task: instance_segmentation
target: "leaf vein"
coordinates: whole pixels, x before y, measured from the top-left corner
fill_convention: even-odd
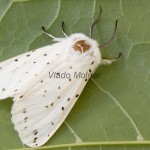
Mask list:
[[[102,88],[99,84],[97,84],[95,80],[91,78],[91,79],[93,82],[97,87],[98,88],[103,92],[109,96],[120,109],[129,120],[134,128],[137,134],[137,140],[143,141],[144,139],[137,126],[131,117],[128,113],[121,105],[114,96],[107,91]]]

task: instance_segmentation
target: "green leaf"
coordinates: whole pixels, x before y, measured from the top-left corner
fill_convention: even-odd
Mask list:
[[[95,25],[93,37],[101,44],[109,40],[112,36],[115,24],[115,20],[118,19],[118,25],[116,37],[110,45],[106,48],[101,50],[103,57],[113,58],[118,56],[120,51],[124,55],[116,62],[108,66],[100,66],[95,73],[100,73],[100,77],[91,79],[88,83],[77,102],[64,123],[47,143],[42,147],[37,149],[59,149],[64,150],[68,149],[79,150],[85,149],[90,150],[95,150],[99,149],[108,150],[129,150],[133,149],[140,150],[146,150],[150,148],[150,120],[149,116],[150,112],[150,58],[150,9],[150,0],[115,0],[111,1],[107,0],[48,0],[0,0],[0,61],[4,60],[25,52],[52,43],[50,38],[43,34],[40,26],[45,26],[51,34],[57,37],[63,37],[61,30],[61,22],[65,21],[65,31],[69,34],[80,32],[88,35],[90,26],[98,14],[100,4],[103,10],[100,21]],[[28,148],[22,144],[12,124],[10,112],[12,104],[12,98],[4,101],[0,101],[0,149],[16,149],[23,150]]]

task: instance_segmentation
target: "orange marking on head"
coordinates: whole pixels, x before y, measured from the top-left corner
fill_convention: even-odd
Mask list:
[[[90,45],[89,45],[83,40],[79,40],[81,41],[77,41],[73,47],[75,51],[85,52],[89,50],[90,49]]]

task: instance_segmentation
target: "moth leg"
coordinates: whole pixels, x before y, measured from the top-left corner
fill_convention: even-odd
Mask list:
[[[108,65],[116,61],[121,57],[122,53],[119,53],[118,57],[114,58],[115,59],[102,58],[101,63],[101,65]]]
[[[62,22],[61,28],[62,32],[66,38],[67,36],[68,38],[68,36],[65,31],[64,28],[64,22]]]
[[[41,29],[43,30],[45,34],[54,39],[58,39],[46,31],[44,26],[42,26]]]

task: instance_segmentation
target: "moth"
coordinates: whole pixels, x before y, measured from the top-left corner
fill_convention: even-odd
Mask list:
[[[100,8],[100,12],[98,17],[93,23],[90,29],[90,35],[86,36],[85,34],[79,33],[75,33],[69,36],[65,33],[64,28],[64,21],[62,24],[62,31],[65,36],[64,38],[57,38],[50,34],[46,32],[44,27],[42,27],[43,31],[55,41],[55,43],[17,56],[7,60],[0,63],[0,99],[5,99],[9,97],[13,98],[13,104],[11,112],[12,116],[12,120],[15,129],[18,133],[21,140],[24,144],[31,147],[35,147],[40,146],[46,143],[52,136],[62,124],[76,102],[90,77],[95,71],[97,67],[101,64],[110,64],[115,61],[120,57],[121,52],[118,57],[114,59],[110,59],[102,58],[100,51],[100,47],[101,48],[109,44],[113,39],[115,35],[117,27],[117,19],[116,21],[114,33],[111,39],[103,45],[99,45],[92,37],[92,31],[95,24],[100,17],[102,10]],[[75,78],[74,75],[75,71],[77,73],[79,72],[83,74],[91,74],[87,77],[83,78]],[[70,75],[65,78],[61,78],[61,74],[65,72]],[[52,73],[55,73],[56,77],[52,76]]]

